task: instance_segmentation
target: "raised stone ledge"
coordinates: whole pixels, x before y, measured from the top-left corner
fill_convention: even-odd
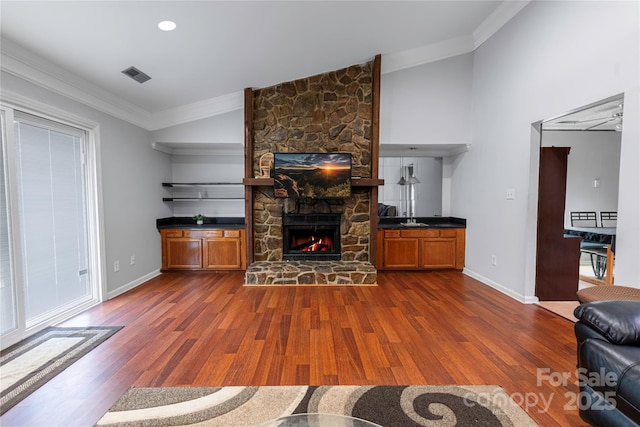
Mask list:
[[[371,263],[359,261],[261,261],[253,263],[247,267],[245,277],[245,285],[377,285],[377,270]]]

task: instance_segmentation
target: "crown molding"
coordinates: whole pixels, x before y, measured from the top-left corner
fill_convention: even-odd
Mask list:
[[[153,117],[150,130],[156,130],[185,123],[217,115],[244,108],[244,91],[241,91],[233,93],[171,109],[152,114]]]
[[[2,39],[0,50],[0,69],[8,73],[34,84],[118,118],[146,129],[149,127],[151,116],[147,111],[128,103],[78,76],[26,50],[14,43],[6,39]]]
[[[472,36],[464,36],[457,38],[451,39],[429,45],[411,49],[391,54],[383,55],[383,60],[381,66],[381,73],[385,74],[420,65],[471,52],[474,50],[474,42]]]
[[[244,100],[242,91],[156,113],[151,113],[133,105],[68,71],[30,52],[9,40],[3,38],[0,47],[0,70],[16,76],[31,83],[110,115],[145,129],[151,131],[216,115],[243,108]]]
[[[13,75],[95,109],[150,131],[156,130],[197,120],[225,113],[243,108],[244,102],[243,90],[218,97],[154,113],[149,112],[125,101],[72,73],[30,52],[9,40],[3,38],[0,47],[0,70]],[[481,23],[471,35],[456,38],[400,52],[384,55],[381,72],[384,74],[467,53],[472,52],[488,39],[528,4],[530,0],[509,0],[503,2],[486,20]]]
[[[476,49],[486,41],[526,6],[529,4],[530,0],[509,0],[507,1],[503,1],[494,11],[491,15],[480,24],[472,34],[474,41],[474,50]]]
[[[429,45],[390,54],[383,55],[381,73],[383,74],[401,70],[467,53],[472,52],[486,41],[528,4],[531,0],[507,0],[502,3],[475,29],[471,35],[447,40]]]

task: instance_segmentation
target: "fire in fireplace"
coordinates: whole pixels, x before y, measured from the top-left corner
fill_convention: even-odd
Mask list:
[[[308,261],[341,260],[340,235],[340,214],[285,214],[283,218],[283,260],[304,260]]]

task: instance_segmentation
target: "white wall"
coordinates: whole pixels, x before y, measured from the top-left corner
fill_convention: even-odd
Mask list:
[[[467,144],[471,142],[471,107],[473,54],[470,53],[382,75],[380,94],[380,144]]]
[[[383,75],[381,79],[380,141],[384,144],[472,144],[471,151],[446,159],[444,168],[443,214],[467,218],[466,272],[520,300],[533,300],[535,275],[535,215],[537,203],[537,139],[530,124],[619,93],[625,93],[625,116],[621,147],[619,212],[616,266],[616,283],[640,287],[640,201],[640,163],[639,6],[638,2],[573,1],[569,2],[532,2],[472,54],[467,54]],[[154,219],[171,215],[171,208],[160,200],[165,192],[159,183],[177,178],[179,174],[171,165],[170,156],[151,149],[150,142],[161,140],[167,142],[184,141],[183,134],[192,142],[234,142],[243,139],[242,110],[195,123],[150,133],[19,79],[2,73],[2,87],[101,123],[103,191],[107,266],[121,259],[121,270],[118,274],[108,267],[108,290],[117,290],[160,267],[160,245]],[[505,188],[516,189],[516,200],[505,200]],[[131,269],[127,261],[133,253],[138,262]],[[217,136],[209,134],[212,122],[221,133]],[[497,255],[498,265],[491,266],[491,255]]]
[[[595,211],[599,219],[599,212],[606,211],[618,211],[618,198],[621,144],[621,133],[612,131],[605,132],[599,131],[586,132],[576,131],[542,131],[542,146],[571,147],[568,158],[565,215],[565,225],[570,227],[570,211]],[[594,187],[594,179],[598,179],[599,187]]]
[[[535,281],[535,235],[537,196],[538,160],[533,147],[540,142],[532,135],[531,124],[620,93],[625,93],[625,119],[621,150],[619,214],[616,266],[616,284],[640,287],[639,245],[640,239],[638,205],[640,194],[638,132],[639,58],[639,2],[531,2],[505,26],[475,51],[473,91],[473,145],[470,151],[459,156],[453,164],[451,209],[453,215],[467,218],[467,239],[466,272],[521,300],[533,300]],[[505,200],[505,188],[515,188],[516,200]],[[496,254],[497,266],[491,266],[491,257]]]
[[[153,132],[154,142],[204,143],[217,143],[230,144],[234,143],[243,144],[244,138],[244,111],[240,109],[223,114],[183,124],[160,129]]]
[[[243,152],[244,128],[244,111],[240,109],[216,116],[157,130],[152,133],[153,142],[172,143],[175,148],[183,144],[193,154],[171,154],[171,177],[168,181],[176,183],[211,183],[215,182],[234,183],[241,183],[244,176],[244,156]],[[174,216],[192,216],[196,214],[202,214],[208,217],[244,217],[244,190],[241,186],[210,186],[199,188],[176,188],[166,191],[165,197],[177,196],[192,197],[198,193],[204,197],[217,198],[226,198],[224,200],[181,201],[167,202]]]
[[[172,182],[212,182],[241,183],[244,175],[244,155],[203,155],[199,156],[189,155],[171,155]],[[241,184],[236,186],[213,186],[203,187],[196,190],[203,193],[203,197],[235,198],[222,200],[208,200],[185,202],[175,202],[170,203],[173,209],[173,216],[192,216],[199,213],[209,217],[244,217],[244,188]],[[187,189],[183,191],[192,193],[195,189]],[[211,133],[215,133],[215,129],[211,129]],[[180,191],[178,188],[172,191]]]
[[[160,183],[171,178],[169,156],[152,149],[149,132],[35,85],[3,72],[0,81],[1,88],[25,97],[100,124],[100,162],[102,183],[105,261],[107,292],[111,295],[138,284],[144,278],[157,273],[161,264],[160,236],[155,226],[155,219],[170,215],[170,211],[162,201],[163,190]],[[113,272],[114,260],[120,260],[120,272]],[[131,255],[135,255],[136,263],[131,267],[129,260]]]

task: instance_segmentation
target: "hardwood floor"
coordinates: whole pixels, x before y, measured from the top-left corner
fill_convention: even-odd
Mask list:
[[[576,356],[573,323],[538,306],[522,304],[459,272],[379,272],[379,287],[243,287],[243,273],[198,273],[166,273],[135,289],[91,309],[61,325],[72,326],[125,325],[123,329],[3,415],[0,420],[1,426],[92,426],[129,387],[324,384],[494,384],[502,386],[540,425],[583,426],[572,401],[578,390],[575,379]],[[566,386],[547,379],[554,373],[572,373]],[[541,376],[538,369],[548,370]]]

